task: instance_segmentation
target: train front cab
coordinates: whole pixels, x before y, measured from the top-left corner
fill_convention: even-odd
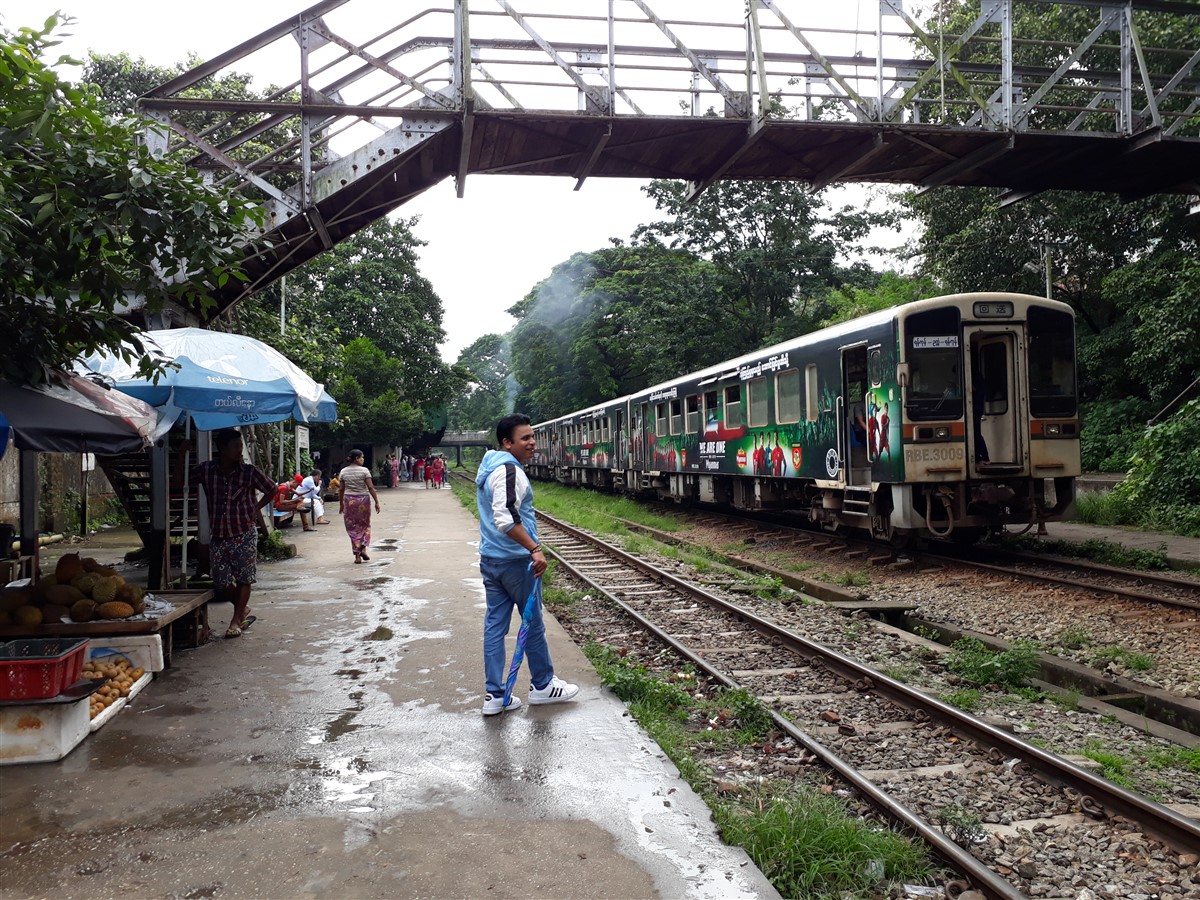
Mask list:
[[[1080,471],[1073,312],[1064,304],[1016,294],[976,294],[944,299],[938,307],[902,311],[896,319],[900,361],[897,374],[903,397],[903,482],[892,486],[890,521],[893,529],[925,531],[937,537],[975,538],[987,529],[1010,525],[1036,524],[1063,518],[1074,501],[1074,480]]]

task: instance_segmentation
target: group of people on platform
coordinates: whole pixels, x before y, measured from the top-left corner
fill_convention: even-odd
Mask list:
[[[426,488],[440,489],[446,486],[448,481],[448,465],[442,456],[414,456],[406,454],[398,455],[389,453],[382,464],[382,474],[387,488],[394,488],[404,482],[420,483],[424,481]]]
[[[483,714],[488,717],[520,708],[522,701],[511,693],[513,677],[507,675],[505,639],[514,614],[524,614],[527,631],[523,643],[532,679],[527,701],[532,705],[562,703],[576,698],[580,687],[555,676],[542,620],[540,580],[548,565],[538,538],[531,485],[524,471],[536,451],[536,439],[528,416],[516,414],[503,418],[495,428],[499,449],[486,453],[476,478],[476,500],[480,518],[480,568],[487,600],[483,632],[485,672]],[[256,620],[248,608],[252,586],[257,580],[258,535],[270,535],[261,512],[270,505],[296,504],[306,531],[315,529],[307,523],[328,524],[324,516],[321,469],[276,486],[266,474],[244,459],[242,433],[229,427],[213,433],[214,458],[190,469],[191,483],[203,487],[211,526],[209,557],[217,598],[233,603],[234,610],[225,638],[237,638]],[[370,469],[364,465],[364,452],[356,449],[347,454],[347,463],[333,480],[356,564],[370,559],[371,515],[382,511]],[[445,470],[444,460],[433,457],[434,471]]]

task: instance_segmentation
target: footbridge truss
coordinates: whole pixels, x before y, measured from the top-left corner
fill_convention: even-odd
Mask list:
[[[324,0],[142,97],[141,107],[162,125],[147,140],[260,200],[267,215],[245,266],[250,280],[226,287],[216,314],[450,176],[462,197],[470,174],[565,175],[579,188],[590,177],[687,179],[695,195],[719,179],[789,179],[820,188],[835,182],[886,182],[928,189],[949,185],[992,186],[1010,203],[1047,189],[1115,192],[1131,199],[1157,193],[1200,194],[1200,4],[1167,0],[973,0],[960,4],[886,0],[447,0],[442,7],[368,0]],[[211,99],[210,78],[244,71],[269,72],[278,89],[262,100]]]

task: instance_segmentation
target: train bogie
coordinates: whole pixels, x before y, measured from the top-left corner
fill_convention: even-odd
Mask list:
[[[1069,511],[1079,467],[1079,426],[1076,407],[1073,316],[1067,306],[1024,294],[967,294],[919,301],[829,328],[537,426],[539,451],[530,471],[535,477],[687,503],[719,504],[737,508],[799,510],[827,529],[853,528],[894,539],[917,535],[969,537],[998,526],[1054,520]]]

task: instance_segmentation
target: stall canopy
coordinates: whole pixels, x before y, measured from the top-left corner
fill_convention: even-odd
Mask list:
[[[190,414],[197,428],[206,431],[224,427],[275,422],[292,418],[302,422],[328,422],[337,419],[336,403],[324,388],[274,348],[247,336],[190,328],[143,332],[140,336],[150,354],[173,364],[155,382],[139,377],[134,366],[111,354],[95,354],[81,361],[77,370],[99,376],[118,389],[158,408],[167,428],[182,413]]]
[[[156,420],[156,411],[143,401],[75,375],[55,375],[51,382],[37,387],[26,387],[0,382],[0,422],[6,422],[17,448],[24,451],[113,454],[140,451],[151,443]],[[7,444],[6,440],[0,446],[0,456]]]

